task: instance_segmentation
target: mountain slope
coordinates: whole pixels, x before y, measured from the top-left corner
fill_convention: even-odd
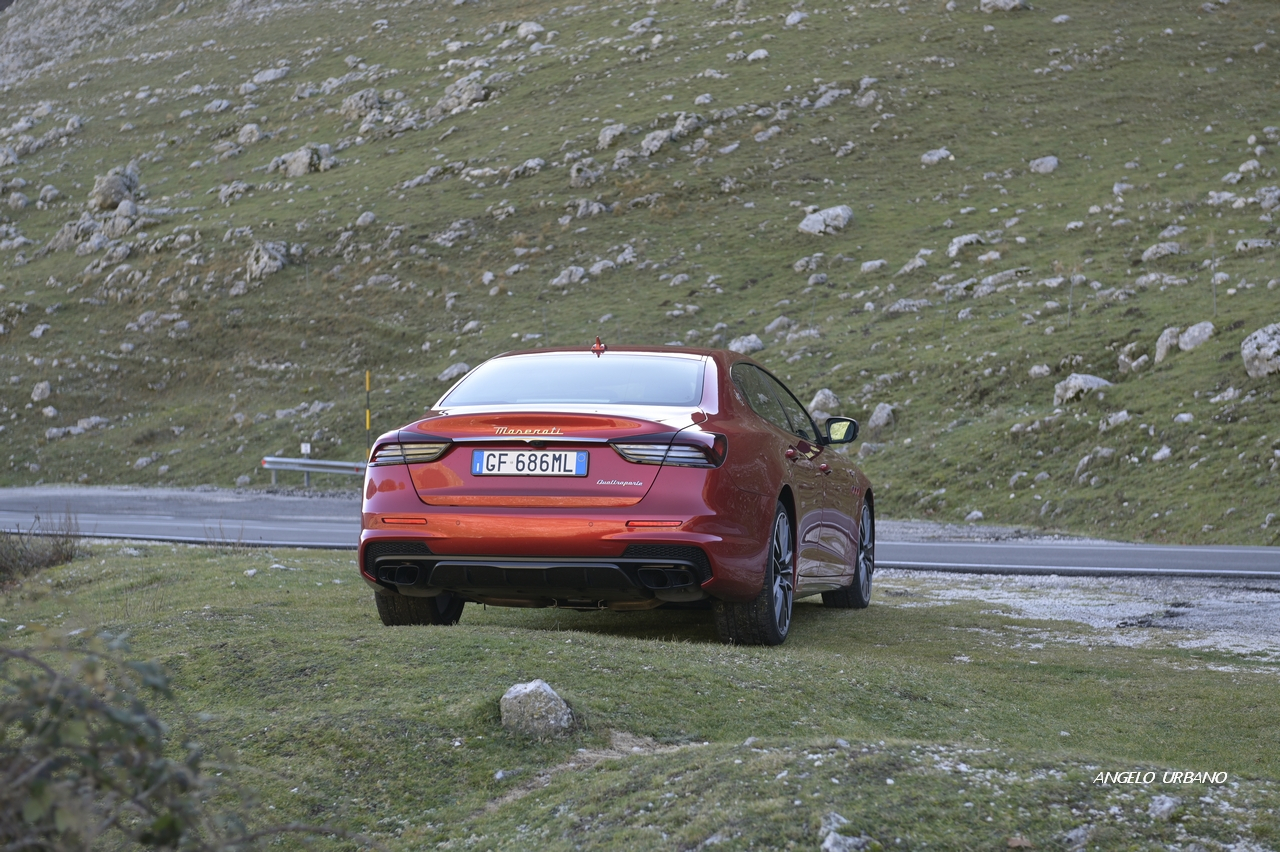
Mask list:
[[[135,4],[109,19],[103,5],[23,2],[3,14],[5,189],[3,385],[0,479],[9,482],[264,483],[255,460],[310,440],[325,457],[357,458],[363,450],[364,370],[374,371],[374,430],[411,418],[445,389],[447,370],[514,347],[606,342],[720,345],[755,334],[766,347],[754,355],[807,397],[826,387],[868,427],[860,449],[884,513],[960,520],[978,510],[989,520],[1167,541],[1275,542],[1277,374],[1250,379],[1239,355],[1244,336],[1280,319],[1271,210],[1280,199],[1274,161],[1275,10],[1267,3],[1052,2],[1006,13],[928,3],[784,4],[759,0],[584,6],[485,3]],[[1158,353],[1162,331],[1214,324],[1201,346]],[[1113,382],[1071,401],[1055,400],[1055,386],[1077,372]]]

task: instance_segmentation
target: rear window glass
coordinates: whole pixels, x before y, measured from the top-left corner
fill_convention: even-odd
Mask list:
[[[697,406],[702,398],[704,363],[701,359],[676,358],[642,354],[608,353],[598,358],[592,353],[550,353],[543,356],[520,356],[494,359],[479,366],[439,402],[438,407],[482,405],[594,404],[675,406]]]

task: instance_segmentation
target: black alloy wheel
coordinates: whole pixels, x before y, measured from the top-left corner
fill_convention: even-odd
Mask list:
[[[769,543],[764,581],[760,594],[754,600],[744,603],[717,601],[714,605],[717,628],[721,640],[729,644],[756,645],[778,645],[785,641],[791,625],[794,596],[795,570],[795,548],[790,518],[784,506],[778,502]]]
[[[859,525],[859,540],[853,580],[848,587],[822,594],[824,606],[832,608],[866,608],[870,603],[875,565],[875,548],[874,515],[870,502],[864,502]]]

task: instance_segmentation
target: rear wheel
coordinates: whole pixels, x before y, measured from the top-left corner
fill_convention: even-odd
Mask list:
[[[457,624],[466,601],[458,595],[448,592],[443,592],[435,597],[411,597],[399,594],[374,594],[378,613],[385,626],[429,625],[450,625]]]
[[[854,578],[848,587],[822,594],[824,606],[834,608],[866,608],[870,603],[875,562],[875,552],[874,515],[870,504],[864,501],[859,528],[859,541]]]
[[[767,558],[764,586],[757,598],[745,603],[718,601],[714,604],[716,623],[721,640],[727,643],[749,645],[779,645],[786,639],[791,622],[794,593],[795,552],[790,521],[785,509],[780,502],[776,508]]]

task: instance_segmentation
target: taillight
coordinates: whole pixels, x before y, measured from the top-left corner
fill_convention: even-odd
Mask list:
[[[446,442],[437,443],[385,444],[376,448],[369,462],[369,466],[381,466],[393,464],[411,464],[431,462],[439,458],[450,445]]]
[[[727,450],[727,440],[723,435],[699,432],[678,433],[671,443],[635,442],[612,442],[612,446],[624,459],[634,463],[709,468],[718,467],[724,460]]]

